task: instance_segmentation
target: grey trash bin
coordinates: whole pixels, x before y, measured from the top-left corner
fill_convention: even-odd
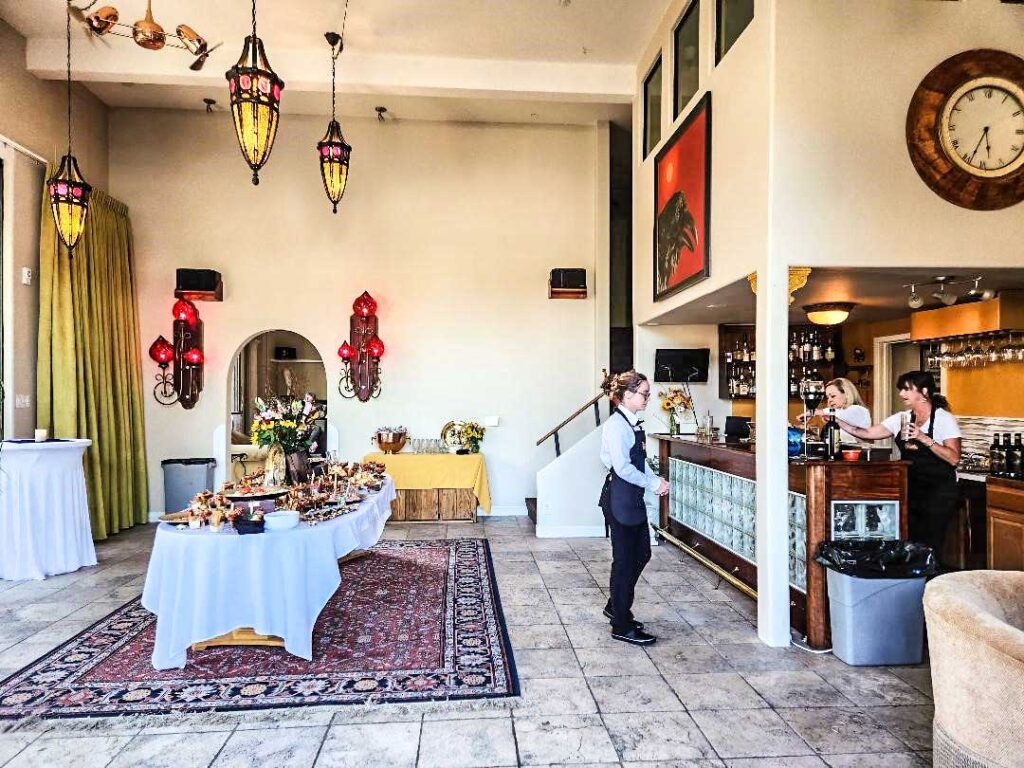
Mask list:
[[[163,460],[161,464],[163,469],[165,509],[168,513],[186,509],[195,495],[204,490],[212,490],[214,479],[214,468],[217,462],[212,458],[180,458]]]
[[[893,579],[861,578],[836,572],[830,569],[827,575],[833,652],[835,656],[850,665],[893,665],[916,664],[922,662],[924,620],[923,599],[926,577]]]

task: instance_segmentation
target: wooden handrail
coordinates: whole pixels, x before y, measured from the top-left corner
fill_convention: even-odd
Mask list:
[[[560,430],[571,422],[585,411],[592,407],[604,397],[607,395],[602,391],[578,409],[571,415],[547,433],[536,442],[536,445],[539,446],[554,435]]]

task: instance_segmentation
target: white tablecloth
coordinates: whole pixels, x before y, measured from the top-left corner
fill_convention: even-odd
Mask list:
[[[77,439],[36,443],[4,441],[0,445],[0,578],[9,580],[40,579],[97,564],[89,517],[82,455],[92,440]]]
[[[353,512],[312,527],[302,523],[290,530],[242,536],[227,528],[216,534],[206,527],[194,531],[163,523],[157,529],[142,598],[143,606],[158,616],[152,662],[155,669],[184,668],[188,646],[246,626],[260,633],[284,638],[286,651],[312,661],[312,632],[316,619],[341,582],[337,560],[353,551],[368,548],[379,542],[396,494],[392,480],[387,478],[380,492],[364,500]]]

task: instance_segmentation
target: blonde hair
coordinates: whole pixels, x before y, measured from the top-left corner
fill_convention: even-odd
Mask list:
[[[648,380],[645,375],[632,369],[616,374],[612,374],[607,376],[602,384],[602,388],[606,394],[610,397],[613,402],[621,402],[627,391],[630,392],[636,392],[642,383]]]
[[[847,378],[836,378],[827,382],[825,389],[831,386],[835,386],[841,394],[845,395],[847,399],[847,407],[858,405],[863,406],[864,404],[861,398],[858,390],[855,384]]]

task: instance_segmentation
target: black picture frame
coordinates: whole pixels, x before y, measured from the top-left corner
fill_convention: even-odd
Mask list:
[[[665,93],[663,59],[662,53],[660,51],[645,76],[643,83],[643,105],[642,109],[643,119],[642,129],[643,133],[643,155],[646,159],[652,150],[661,140],[661,118]],[[651,136],[651,120],[652,116],[649,112],[650,88],[655,75],[658,75],[660,82],[660,92],[658,96],[658,108],[655,115],[657,135]]]
[[[685,7],[673,31],[673,119],[677,119],[682,113],[686,105],[700,89],[700,63],[702,58],[700,44],[700,12],[701,0],[690,0]],[[697,25],[697,60],[696,64],[698,75],[696,88],[681,104],[680,93],[680,57],[682,52],[680,48],[680,35],[692,19]]]
[[[652,240],[653,300],[659,302],[689,287],[710,277],[711,184],[712,180],[711,168],[712,107],[711,92],[706,92],[676,129],[657,154],[654,161],[654,182]],[[699,242],[702,269],[678,283],[659,290],[659,215],[658,204],[661,173],[660,168],[664,157],[675,148],[676,144],[700,116],[704,116],[706,124],[702,156],[704,184],[703,219],[699,231],[704,233]]]

